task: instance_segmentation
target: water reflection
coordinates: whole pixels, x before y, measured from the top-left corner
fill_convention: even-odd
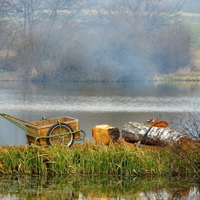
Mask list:
[[[81,129],[85,130],[87,139],[91,139],[91,128],[99,124],[108,124],[117,127],[121,130],[124,124],[129,121],[135,121],[142,122],[147,119],[155,117],[161,114],[164,121],[170,122],[172,118],[183,112],[191,112],[195,111],[200,113],[200,82],[182,82],[164,83],[148,82],[100,83],[61,83],[57,82],[51,83],[35,83],[9,82],[0,82],[0,112],[9,114],[27,121],[36,121],[41,120],[42,116],[46,116],[46,118],[52,118],[64,116],[69,116],[79,119]],[[24,131],[13,125],[0,117],[0,145],[23,145],[27,143]]]
[[[43,112],[51,111],[55,110],[59,111],[82,112],[152,112],[179,112],[187,110],[191,112],[195,110],[200,111],[200,104],[199,97],[200,85],[183,84],[166,84],[144,83],[89,83],[68,83],[63,85],[42,83],[41,85],[38,83],[34,85],[32,84],[15,89],[1,89],[1,95],[0,110],[24,110],[34,112],[43,110]]]
[[[1,200],[22,199],[38,199],[42,200],[59,199],[77,199],[81,200],[98,199],[122,199],[126,200],[131,199],[141,200],[152,199],[158,200],[183,199],[200,199],[200,184],[195,179],[187,178],[147,177],[120,177],[84,176],[74,176],[53,177],[15,176],[17,177],[9,176],[1,176],[0,198]]]

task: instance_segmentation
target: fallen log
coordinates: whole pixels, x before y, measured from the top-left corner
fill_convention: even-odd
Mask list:
[[[182,141],[187,141],[187,144],[191,143],[191,145],[193,145],[192,143],[197,142],[176,131],[171,130],[170,128],[160,127],[152,127],[150,131],[148,133],[147,137],[144,138],[141,142],[142,144],[151,145],[162,146],[166,146],[171,145],[177,143],[177,144],[181,144],[184,142]],[[123,126],[122,133],[122,138],[127,142],[135,143],[141,140],[141,139],[148,130],[150,126],[151,125],[147,125],[144,123],[132,122],[128,122]]]

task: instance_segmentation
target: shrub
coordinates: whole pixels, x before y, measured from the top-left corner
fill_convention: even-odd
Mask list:
[[[154,51],[152,57],[157,66],[157,71],[162,74],[166,74],[173,73],[180,69],[185,67],[191,65],[191,38],[190,31],[188,27],[179,22],[176,22],[160,30],[158,30],[158,35],[155,35],[156,38],[154,42]]]

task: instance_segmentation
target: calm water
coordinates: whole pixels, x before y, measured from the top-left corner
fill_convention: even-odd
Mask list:
[[[40,121],[43,115],[47,118],[52,118],[64,116],[69,116],[79,119],[80,128],[86,132],[87,138],[91,139],[91,130],[93,126],[100,124],[108,124],[117,127],[121,130],[124,124],[129,121],[135,121],[142,122],[150,118],[155,117],[161,113],[161,119],[169,123],[171,119],[185,112],[200,112],[200,83],[189,83],[181,82],[164,84],[135,82],[129,83],[34,83],[6,82],[0,82],[0,112],[8,114],[30,122],[33,121]],[[22,145],[27,143],[24,131],[0,116],[0,145]]]
[[[87,139],[91,139],[91,128],[96,125],[101,124],[107,124],[117,127],[121,130],[124,124],[129,121],[136,121],[141,122],[161,114],[161,119],[170,123],[171,119],[186,112],[193,112],[200,113],[200,83],[186,83],[182,82],[165,84],[151,83],[50,83],[36,83],[0,82],[0,113],[5,113],[30,122],[40,120],[44,115],[47,118],[52,118],[64,116],[69,116],[79,119],[81,129],[85,130]],[[77,199],[81,200],[98,199],[122,199],[126,200],[133,199],[144,200],[148,199],[153,200],[190,199],[200,199],[200,184],[198,179],[184,178],[177,178],[151,177],[147,178],[125,177],[108,177],[104,178],[100,177],[64,177],[54,178],[28,177],[24,176],[20,177],[7,176],[5,177],[0,177],[0,199],[5,200],[30,199]],[[27,144],[25,132],[0,116],[0,145],[22,145]]]

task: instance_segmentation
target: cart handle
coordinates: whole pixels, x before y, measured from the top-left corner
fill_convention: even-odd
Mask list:
[[[10,118],[23,122],[31,125],[35,125],[35,124],[28,122],[24,120],[18,118],[4,113],[0,113],[1,116],[7,119]]]

